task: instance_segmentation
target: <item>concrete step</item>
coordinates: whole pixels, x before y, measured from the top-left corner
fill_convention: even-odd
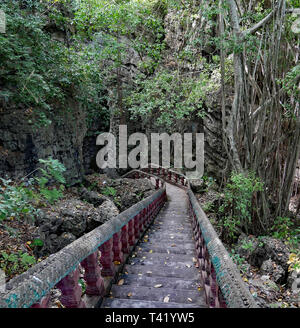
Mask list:
[[[183,290],[195,290],[199,288],[200,282],[196,279],[190,279],[190,280],[173,277],[163,277],[153,276],[150,270],[147,276],[144,275],[142,276],[130,274],[121,274],[117,280],[125,279],[123,285],[130,285],[141,286],[152,287],[158,284],[162,284],[165,288],[169,288]]]
[[[138,286],[133,284],[129,286],[121,286],[113,285],[111,291],[111,296],[114,298],[120,298],[125,299],[127,298],[139,300],[146,300],[163,302],[165,297],[169,297],[169,302],[188,304],[188,303],[195,304],[205,305],[205,295],[204,290],[181,290],[170,288],[164,288],[163,286],[159,288],[152,287]]]
[[[184,279],[189,280],[193,280],[200,279],[200,274],[198,270],[187,270],[187,268],[180,268],[167,266],[155,267],[152,265],[148,265],[144,264],[144,265],[139,264],[131,265],[126,264],[124,268],[124,273],[146,276],[165,277],[172,277]]]
[[[150,250],[155,253],[179,254],[183,254],[195,256],[195,248],[193,244],[193,248],[190,244],[186,247],[184,247],[183,243],[177,243],[177,246],[175,242],[174,243],[176,246],[171,247],[172,243],[165,245],[161,245],[160,243],[152,244],[154,243],[149,244],[149,241],[148,243],[144,243],[138,244],[138,247],[142,248],[143,253],[144,252],[149,252]]]
[[[151,247],[158,248],[175,249],[177,248],[181,250],[194,250],[195,248],[195,244],[193,240],[189,241],[182,241],[178,240],[178,241],[170,239],[171,240],[165,240],[157,238],[158,239],[156,239],[152,238],[154,239],[149,239],[149,241],[147,242],[143,242],[138,245],[143,248],[143,247],[147,248]]]
[[[175,303],[171,302],[167,303],[155,301],[151,301],[137,300],[131,299],[125,298],[127,299],[123,299],[105,298],[101,306],[101,308],[207,308],[207,305],[191,304],[187,304]]]
[[[158,258],[150,258],[145,256],[141,258],[132,258],[128,261],[128,265],[143,265],[152,266],[150,265],[157,266],[163,268],[178,268],[190,270],[196,269],[192,260],[192,257],[189,258],[189,260],[179,260],[173,261],[170,259],[156,257]]]
[[[194,256],[183,254],[174,254],[150,252],[144,252],[142,248],[140,248],[140,247],[136,249],[134,253],[133,252],[134,257],[130,258],[130,260],[136,258],[140,259],[144,257],[151,260],[163,260],[163,261],[167,260],[176,262],[177,261],[182,261],[192,263],[196,262],[196,256]],[[192,259],[194,258],[195,260]]]

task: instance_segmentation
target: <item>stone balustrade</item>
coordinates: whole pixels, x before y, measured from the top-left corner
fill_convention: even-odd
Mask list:
[[[12,279],[7,283],[5,292],[0,295],[0,308],[48,308],[51,289],[55,287],[61,290],[60,303],[67,308],[83,308],[87,306],[82,296],[82,287],[78,284],[81,268],[84,273],[84,279],[86,286],[85,294],[99,300],[109,292],[111,285],[120,271],[127,257],[166,201],[166,189],[163,181],[155,176],[157,192],[131,207],[92,231],[86,234],[56,253],[51,255],[43,261],[37,264],[24,273]],[[138,177],[142,176],[152,178],[148,174],[138,171],[133,171],[129,174]]]

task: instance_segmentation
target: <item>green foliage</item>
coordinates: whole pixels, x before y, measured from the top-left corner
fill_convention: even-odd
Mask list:
[[[30,201],[33,198],[31,190],[26,187],[24,183],[22,183],[18,186],[13,185],[11,180],[7,180],[0,178],[1,182],[0,189],[0,222],[6,219],[11,218],[19,218],[25,216],[34,216],[37,214],[37,210],[33,206]]]
[[[112,66],[115,67],[119,66],[127,55],[128,43],[139,55],[144,62],[142,64],[146,72],[150,72],[157,66],[161,53],[164,48],[164,44],[162,41],[164,33],[163,22],[160,11],[157,6],[160,1],[119,1],[115,2],[106,0],[102,1],[88,0],[81,1],[75,16],[75,22],[78,30],[81,36],[92,40],[101,39],[102,46],[101,49],[101,56],[105,59],[112,61]],[[125,41],[121,37],[127,37]]]
[[[0,254],[0,268],[9,276],[19,274],[29,269],[32,265],[36,264],[36,260],[34,256],[32,256],[27,253],[23,253],[22,251],[9,253],[2,251]]]
[[[39,127],[51,124],[52,120],[57,118],[57,114],[62,107],[67,108],[66,101],[71,95],[89,109],[98,106],[98,111],[105,112],[99,104],[102,90],[101,74],[97,60],[97,52],[88,46],[76,41],[76,35],[69,48],[64,42],[55,40],[48,31],[49,25],[54,24],[63,32],[70,29],[70,20],[57,5],[46,1],[26,1],[26,5],[21,5],[22,1],[16,1],[2,0],[0,7],[6,14],[7,24],[6,34],[0,34],[0,59],[1,63],[0,74],[1,83],[0,100],[4,107],[17,103],[28,115],[28,120]],[[73,1],[62,1],[70,8]]]
[[[251,231],[252,217],[252,200],[256,193],[263,190],[263,183],[252,173],[245,174],[241,173],[238,174],[233,172],[229,183],[225,186],[224,193],[224,203],[220,206],[219,211],[222,215],[221,222],[225,229],[224,238],[228,240],[234,241],[240,229],[244,229],[247,233]]]
[[[281,82],[283,87],[289,96],[295,97],[296,99],[300,100],[300,92],[299,88],[300,74],[300,64],[294,66],[286,75],[284,79],[278,81],[279,83]]]
[[[44,168],[40,168],[42,175],[41,177],[36,177],[35,179],[40,187],[39,192],[48,202],[52,204],[59,199],[63,197],[64,184],[66,183],[65,179],[63,176],[63,172],[66,170],[63,164],[58,161],[53,159],[50,156],[47,160],[39,159],[39,162],[44,165]],[[47,185],[50,182],[61,183],[58,190],[56,187],[48,188]]]
[[[43,166],[39,169],[43,176],[30,179],[26,182],[23,180],[19,185],[14,184],[12,180],[7,180],[0,178],[1,182],[0,189],[0,222],[6,219],[15,218],[20,219],[26,216],[33,219],[38,214],[38,210],[33,205],[32,201],[36,199],[40,200],[42,198],[46,199],[48,202],[53,203],[62,197],[64,188],[65,180],[62,173],[65,171],[65,167],[57,160],[50,158],[46,160],[39,159],[39,161]],[[58,189],[52,186],[51,188],[47,186],[54,183],[61,183]],[[38,184],[39,188],[38,192],[35,190],[34,181]]]
[[[234,249],[231,249],[231,252],[229,252],[230,257],[237,266],[242,273],[246,273],[247,268],[245,258],[241,256],[237,253],[236,253]]]
[[[159,72],[153,77],[146,79],[145,76],[139,76],[136,82],[137,87],[127,99],[128,110],[131,112],[133,120],[140,116],[144,121],[154,121],[154,125],[166,127],[170,132],[178,120],[190,120],[192,115],[203,117],[205,114],[204,107],[204,100],[208,97],[210,92],[216,89],[217,83],[208,74],[204,72],[197,78],[193,78],[186,76],[179,76],[175,73],[164,70]]]
[[[117,190],[115,188],[108,186],[106,187],[102,190],[102,194],[103,194],[107,196],[115,197],[117,193]]]
[[[291,218],[287,217],[279,217],[277,218],[276,218],[272,227],[271,228],[271,232],[273,237],[276,238],[286,241],[293,247],[295,247],[299,246],[300,242],[300,228],[295,228],[294,223]]]

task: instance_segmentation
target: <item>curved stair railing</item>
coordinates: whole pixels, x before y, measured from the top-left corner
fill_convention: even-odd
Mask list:
[[[84,275],[87,296],[97,296],[97,304],[109,291],[111,285],[121,270],[127,258],[139,240],[153,220],[167,199],[165,182],[161,179],[150,174],[136,170],[133,170],[124,176],[141,176],[155,179],[157,192],[119,214],[95,229],[79,238],[56,253],[51,255],[22,274],[10,280],[6,285],[6,291],[0,294],[0,308],[45,308],[49,306],[51,288],[58,287],[61,291],[60,301],[65,308],[79,308],[86,307],[85,301],[82,297],[82,289],[78,283],[81,265],[85,270]],[[99,259],[102,267],[100,270]]]
[[[189,181],[184,175],[173,170],[150,164],[150,167],[140,169],[145,172],[149,172],[153,175],[159,176],[167,182],[182,188],[186,189],[189,200],[189,206],[190,216],[192,217],[194,237],[198,264],[201,275],[202,283],[205,289],[206,299],[208,306],[213,308],[217,307],[244,308],[256,308],[258,306],[250,292],[246,287],[240,275],[238,268],[233,262],[206,215],[199,204],[192,190],[191,190]]]

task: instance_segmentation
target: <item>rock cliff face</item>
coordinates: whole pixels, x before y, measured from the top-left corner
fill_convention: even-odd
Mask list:
[[[50,125],[46,127],[37,127],[29,123],[30,119],[22,110],[18,109],[5,111],[5,113],[0,113],[0,176],[16,177],[18,178],[23,177],[36,169],[39,158],[46,158],[50,156],[59,160],[66,166],[66,179],[70,183],[80,179],[83,173],[83,143],[87,129],[84,110],[73,100],[69,98],[68,105],[73,111],[61,111],[60,115],[55,117]]]
[[[0,176],[19,177],[24,176],[35,170],[39,159],[51,156],[61,161],[67,169],[66,176],[68,183],[73,183],[81,179],[84,173],[89,173],[93,170],[98,170],[95,159],[99,149],[96,145],[96,135],[89,133],[86,121],[86,113],[75,100],[69,99],[65,106],[71,110],[62,109],[60,114],[55,117],[50,125],[44,128],[37,128],[28,122],[31,118],[22,110],[14,109],[0,113]],[[185,23],[181,20],[179,12],[169,11],[164,19],[166,48],[160,65],[157,69],[168,69],[175,72],[180,64],[180,71],[195,76],[203,69],[201,60],[196,59],[211,52],[207,41],[202,47],[192,45],[194,40],[201,34],[215,33],[210,26],[206,26],[201,14],[195,16],[194,21]],[[213,176],[217,178],[221,178],[221,172],[225,165],[225,153],[222,142],[221,101],[220,89],[216,91],[205,105],[206,109],[206,115],[203,120],[193,114],[183,126],[179,126],[180,131],[191,132],[205,132],[205,175]],[[121,118],[113,113],[118,106],[118,97],[113,90],[117,90],[117,72],[113,72],[107,85],[109,98],[108,105],[111,116],[110,131],[117,135],[117,126],[125,120],[128,125],[128,134],[138,131],[144,132],[148,135],[152,132],[166,132],[153,130],[151,126],[144,127],[143,122],[129,121],[129,115],[125,107]],[[141,59],[132,47],[130,42],[122,39],[122,44],[128,44],[127,55],[119,72],[123,97],[134,87],[133,79],[139,72],[139,66]],[[189,59],[178,60],[178,53],[185,49],[192,52],[195,59],[192,63]],[[101,119],[93,123],[94,132],[101,131]]]

